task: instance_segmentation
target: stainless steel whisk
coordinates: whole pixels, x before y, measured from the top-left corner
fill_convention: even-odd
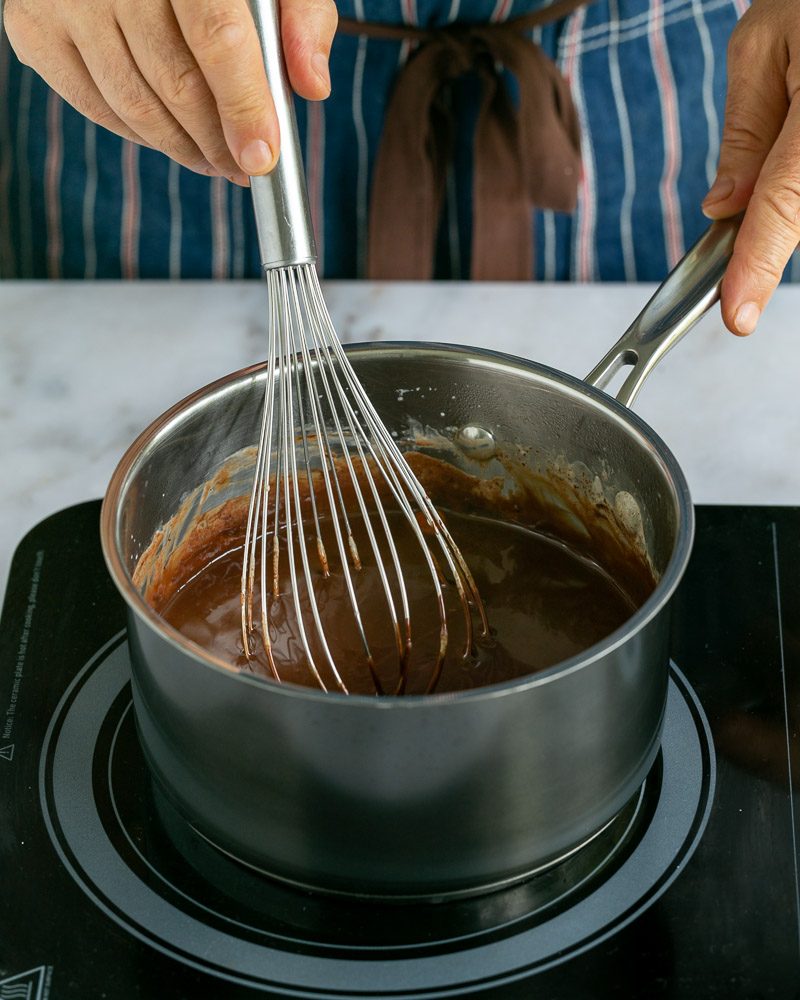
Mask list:
[[[340,344],[322,295],[315,267],[316,254],[293,105],[283,61],[276,0],[248,0],[259,36],[281,134],[281,153],[275,169],[268,176],[250,178],[260,251],[268,288],[269,350],[261,426],[246,528],[241,583],[243,648],[249,660],[253,652],[255,577],[259,571],[261,637],[272,674],[280,681],[270,635],[270,600],[292,599],[307,665],[320,688],[348,691],[326,637],[314,583],[340,570],[375,693],[403,693],[413,636],[407,585],[383,499],[389,497],[416,539],[428,570],[440,617],[439,646],[432,663],[428,691],[436,688],[449,640],[444,579],[456,586],[465,618],[465,656],[473,648],[473,613],[483,634],[489,632],[484,609],[466,562],[416,476],[371,403]],[[351,528],[351,516],[360,514],[379,577],[398,657],[397,684],[385,692],[377,673],[353,579],[363,563]],[[278,597],[279,563],[287,559],[291,594]],[[326,550],[320,522],[327,518],[335,539],[335,555]],[[312,536],[319,566],[312,568],[307,542]],[[322,662],[315,662],[311,639]],[[351,494],[356,503],[349,507],[346,500]]]

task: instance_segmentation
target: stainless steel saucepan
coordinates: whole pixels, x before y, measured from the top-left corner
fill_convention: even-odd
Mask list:
[[[570,482],[586,483],[642,544],[659,580],[655,590],[623,627],[587,651],[537,675],[464,693],[398,698],[341,695],[264,681],[229,669],[166,625],[145,602],[131,579],[141,553],[181,506],[193,516],[250,488],[248,467],[203,490],[229,457],[252,445],[267,369],[261,365],[222,379],[176,405],[142,433],[120,462],[107,491],[100,522],[107,567],[128,605],[134,700],[139,737],[155,780],[178,811],[207,839],[247,864],[294,883],[348,893],[405,896],[470,892],[511,882],[569,852],[606,825],[640,787],[658,751],[667,688],[670,599],[690,558],[694,516],[685,477],[661,439],[627,407],[654,364],[716,300],[738,224],[715,223],[681,263],[635,323],[584,381],[525,360],[479,350],[408,343],[351,347],[348,356],[390,429],[411,445],[439,440],[439,456],[479,475],[509,474],[495,458],[477,462],[459,443],[476,437],[453,429],[477,428],[498,450],[515,449],[520,463],[534,473],[560,468]],[[600,389],[624,365],[631,369],[615,400]]]

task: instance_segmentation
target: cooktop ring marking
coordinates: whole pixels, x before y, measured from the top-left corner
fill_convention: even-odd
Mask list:
[[[144,855],[131,836],[117,804],[112,775],[116,747],[122,727],[133,708],[132,698],[121,712],[112,737],[106,774],[110,798],[117,825],[132,852],[160,883],[195,907],[208,913],[219,921],[250,932],[255,935],[280,941],[294,946],[308,944],[296,935],[282,934],[273,930],[267,931],[210,907],[175,884]],[[609,852],[605,855],[577,881],[569,884],[561,894],[550,898],[536,910],[537,915],[551,909],[592,880],[617,854],[626,844],[631,831],[639,819],[645,796],[644,784],[636,794],[636,804],[623,832],[613,843]],[[390,945],[376,945],[332,943],[315,941],[314,945],[318,950],[368,952],[425,950],[425,942],[400,943],[394,942]],[[431,947],[439,948],[450,943],[455,947],[463,947],[469,940],[487,936],[487,929],[483,929],[452,935],[432,943]],[[490,926],[491,934],[501,931],[529,918],[531,914],[523,914]],[[586,843],[590,843],[613,823],[613,819]],[[568,857],[585,846],[580,844]]]
[[[474,948],[393,962],[291,953],[234,937],[191,917],[152,891],[124,862],[108,838],[93,801],[91,760],[100,725],[129,678],[129,663],[123,631],[113,638],[80,670],[64,694],[48,726],[40,761],[40,796],[48,832],[60,858],[79,886],[109,917],[140,940],[190,966],[232,982],[277,989],[288,996],[433,997],[460,995],[543,971],[589,949],[626,926],[666,890],[695,849],[708,818],[715,784],[715,760],[708,724],[697,697],[679,670],[672,665],[662,752],[665,768],[659,808],[670,814],[670,824],[651,822],[629,857],[594,893],[539,925]]]

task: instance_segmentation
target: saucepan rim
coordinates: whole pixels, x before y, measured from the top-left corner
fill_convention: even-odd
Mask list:
[[[222,672],[233,680],[254,685],[278,696],[349,706],[349,710],[365,708],[396,711],[503,697],[519,691],[542,686],[578,670],[585,669],[626,643],[660,613],[678,586],[690,557],[694,535],[694,511],[687,481],[676,459],[659,435],[631,410],[600,389],[576,377],[540,363],[493,350],[449,344],[413,341],[346,344],[347,355],[395,350],[405,353],[447,353],[476,364],[494,361],[504,368],[557,381],[559,387],[589,398],[633,431],[658,461],[673,487],[678,516],[677,536],[669,561],[653,592],[624,624],[593,646],[539,672],[503,682],[462,691],[388,697],[321,690],[287,682],[280,683],[238,670],[183,636],[156,613],[138,591],[120,554],[120,515],[127,488],[147,447],[155,444],[160,436],[172,429],[177,418],[187,419],[196,405],[217,394],[226,394],[247,380],[266,376],[266,362],[239,369],[198,389],[166,410],[142,431],[122,456],[111,478],[101,507],[100,528],[102,550],[110,575],[131,610],[162,639],[203,666]]]

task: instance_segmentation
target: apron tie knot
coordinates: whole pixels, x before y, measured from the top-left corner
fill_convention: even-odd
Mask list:
[[[417,46],[399,73],[389,101],[372,179],[368,243],[367,276],[372,279],[430,279],[433,274],[435,243],[443,202],[447,169],[452,160],[457,122],[451,98],[452,83],[470,73],[478,75],[481,96],[473,144],[473,214],[471,276],[477,280],[530,280],[533,263],[531,211],[535,207],[566,212],[574,210],[581,170],[579,123],[568,84],[555,65],[524,31],[563,16],[587,0],[559,0],[545,9],[505,22],[485,24],[453,24],[435,29],[340,20],[340,30],[377,38],[411,40]],[[507,71],[517,81],[518,99],[515,104],[503,78]]]

